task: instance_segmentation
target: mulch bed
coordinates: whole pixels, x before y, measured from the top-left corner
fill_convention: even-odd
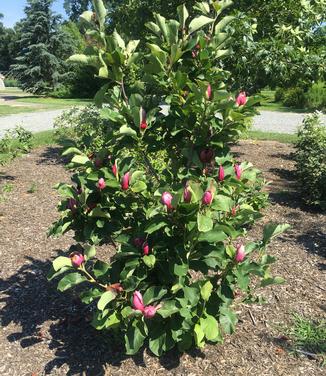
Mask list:
[[[155,357],[147,350],[134,357],[126,357],[121,346],[111,334],[104,334],[91,328],[78,301],[72,301],[69,294],[57,293],[55,285],[47,282],[46,277],[50,259],[56,256],[59,251],[68,249],[73,242],[71,234],[57,239],[48,239],[45,232],[58,215],[56,211],[58,196],[52,188],[58,181],[69,181],[69,175],[58,155],[58,149],[50,147],[38,149],[0,169],[0,187],[6,184],[12,184],[13,190],[0,200],[0,375],[6,376],[43,375],[186,375],[190,376],[209,375],[235,376],[240,375],[270,376],[325,375],[325,368],[321,368],[317,361],[304,357],[298,357],[287,350],[288,344],[280,328],[291,321],[291,313],[296,312],[315,319],[325,317],[326,305],[326,216],[314,209],[304,206],[300,201],[293,175],[294,163],[291,157],[292,146],[275,142],[257,142],[245,141],[234,148],[240,159],[247,159],[264,171],[267,180],[272,180],[270,187],[271,205],[266,209],[264,218],[249,232],[248,239],[261,236],[264,223],[271,221],[290,223],[293,228],[272,243],[270,253],[279,259],[273,267],[273,274],[283,276],[286,280],[285,285],[269,287],[261,291],[267,304],[239,307],[240,320],[236,334],[226,337],[223,345],[208,345],[201,351],[197,350],[181,355],[173,351],[159,359]],[[34,182],[36,189],[34,193],[27,193]]]

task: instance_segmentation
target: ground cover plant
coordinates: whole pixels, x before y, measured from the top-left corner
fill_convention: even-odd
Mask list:
[[[102,149],[86,153],[76,147],[69,147],[63,155],[74,155],[69,166],[74,169],[73,184],[59,184],[57,188],[64,198],[59,207],[62,216],[49,231],[56,236],[73,229],[77,244],[73,253],[55,258],[49,279],[59,277],[58,290],[65,291],[77,285],[83,302],[94,306],[93,326],[99,330],[118,329],[124,336],[127,354],[135,354],[145,344],[158,356],[176,346],[181,352],[195,346],[202,347],[208,342],[222,342],[224,333],[233,333],[237,322],[236,303],[257,301],[256,289],[275,283],[282,283],[284,279],[270,275],[269,267],[276,260],[267,254],[266,248],[271,239],[287,229],[287,225],[270,224],[265,227],[262,241],[244,241],[248,226],[261,216],[260,210],[266,203],[266,194],[262,192],[263,180],[260,171],[247,162],[239,163],[229,151],[229,144],[237,140],[247,128],[247,118],[254,114],[253,106],[259,99],[248,97],[245,92],[231,93],[225,83],[229,74],[222,69],[221,59],[230,54],[230,35],[223,30],[234,19],[221,14],[232,2],[216,1],[197,3],[194,10],[198,14],[191,19],[185,5],[177,7],[178,20],[168,20],[154,13],[154,21],[146,25],[150,31],[146,51],[137,51],[138,41],[125,42],[116,31],[111,35],[104,35],[106,10],[101,0],[93,3],[96,13],[86,12],[82,15],[89,43],[86,55],[75,55],[70,60],[92,64],[98,67],[100,76],[108,82],[94,98],[101,111],[101,116],[108,121],[107,135]],[[96,245],[111,244],[116,254],[109,260],[96,260]],[[138,83],[127,75],[140,56],[145,62],[144,75]],[[161,167],[153,163],[158,154],[162,159]]]

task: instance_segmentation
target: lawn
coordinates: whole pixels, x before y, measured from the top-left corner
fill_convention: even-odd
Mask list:
[[[303,109],[298,109],[287,107],[285,107],[282,103],[278,102],[275,102],[275,92],[274,90],[270,90],[264,89],[266,90],[262,90],[260,94],[262,98],[261,105],[257,109],[262,110],[275,111],[284,112],[305,113],[310,111]]]

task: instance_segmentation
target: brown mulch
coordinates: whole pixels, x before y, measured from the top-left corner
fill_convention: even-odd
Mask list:
[[[292,146],[275,142],[255,142],[245,141],[234,148],[240,159],[247,159],[264,171],[267,180],[271,180],[270,191],[272,204],[265,211],[265,216],[249,234],[249,238],[261,236],[263,224],[270,221],[291,223],[292,229],[273,242],[269,250],[278,260],[273,267],[273,274],[283,276],[286,280],[285,285],[268,287],[261,292],[266,298],[266,304],[239,307],[240,320],[236,334],[227,337],[223,345],[208,345],[202,351],[196,350],[179,356],[174,350],[160,359],[153,356],[147,351],[134,357],[126,357],[121,346],[111,333],[105,335],[92,329],[85,318],[83,307],[77,301],[72,301],[68,294],[57,293],[54,285],[46,281],[49,260],[57,255],[60,250],[66,250],[73,242],[70,235],[55,239],[48,239],[45,232],[58,215],[56,209],[58,196],[52,188],[58,181],[69,181],[69,174],[58,157],[58,150],[50,147],[38,149],[0,169],[0,187],[11,183],[13,190],[9,193],[3,193],[0,199],[0,375],[92,375],[186,375],[190,376],[209,375],[235,376],[239,375],[270,376],[325,375],[325,368],[321,368],[317,361],[304,356],[298,357],[287,350],[287,340],[282,335],[282,325],[289,324],[293,311],[314,319],[325,317],[326,307],[326,285],[325,281],[326,261],[326,215],[303,205],[297,193],[293,174],[294,164],[291,158]],[[35,192],[27,193],[34,182]]]

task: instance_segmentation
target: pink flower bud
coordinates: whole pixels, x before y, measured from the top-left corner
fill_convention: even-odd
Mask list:
[[[236,207],[232,207],[231,211],[231,215],[234,217],[236,214],[237,208]]]
[[[83,191],[81,186],[77,186],[76,191],[76,192],[78,195],[82,194]]]
[[[219,166],[218,179],[219,181],[223,181],[225,177],[225,173],[224,169],[222,165]]]
[[[138,237],[133,240],[133,244],[138,248],[141,248],[145,241],[145,239],[143,238]]]
[[[69,257],[70,257],[71,261],[73,266],[78,268],[85,260],[84,256],[81,254],[77,252],[72,252],[74,253],[71,253]]]
[[[142,246],[143,252],[144,255],[148,255],[150,251],[150,248],[147,242],[144,242]]]
[[[238,263],[241,263],[245,258],[245,248],[243,244],[237,244],[236,249],[235,261]]]
[[[193,50],[192,53],[192,58],[195,59],[197,57],[198,53],[197,51]]]
[[[98,189],[101,190],[105,189],[106,185],[105,180],[102,178],[100,178],[97,184]]]
[[[149,319],[154,317],[156,313],[156,312],[159,308],[159,306],[155,306],[149,305],[147,306],[145,306],[143,312],[144,317]]]
[[[123,190],[127,190],[129,187],[130,177],[130,173],[128,172],[126,173],[125,173],[122,179],[122,181],[121,186]]]
[[[209,84],[206,91],[206,99],[209,100],[211,99],[212,93],[212,89],[210,84]]]
[[[239,181],[240,179],[242,174],[242,170],[241,165],[237,164],[234,166],[235,174],[236,172],[236,177]]]
[[[236,103],[238,106],[242,106],[246,104],[247,103],[247,99],[246,94],[245,92],[240,92],[237,98],[236,99]]]
[[[146,129],[148,125],[147,126],[146,116],[146,112],[142,107],[141,110],[141,117],[140,128],[141,130],[145,130]]]
[[[188,187],[185,187],[183,194],[184,201],[185,203],[189,203],[191,202],[192,194]]]
[[[148,126],[146,120],[144,121],[142,121],[140,125],[140,129],[143,130],[145,130],[147,127]]]
[[[164,192],[161,197],[161,202],[162,204],[168,206],[166,207],[170,209],[172,208],[171,201],[172,203],[173,196],[168,192]]]
[[[68,201],[67,206],[67,208],[71,210],[73,212],[75,212],[77,208],[77,202],[74,198],[70,198]]]
[[[210,205],[212,203],[213,197],[212,192],[208,190],[206,192],[205,190],[204,196],[203,194],[202,201],[203,205]]]
[[[117,177],[118,171],[118,170],[116,162],[112,165],[112,173],[113,173],[115,177]]]
[[[210,163],[214,157],[214,151],[210,148],[206,148],[201,151],[199,156],[202,163]]]
[[[142,294],[138,291],[135,291],[133,295],[132,302],[132,304],[133,308],[142,312],[143,312],[145,307],[144,307]]]

